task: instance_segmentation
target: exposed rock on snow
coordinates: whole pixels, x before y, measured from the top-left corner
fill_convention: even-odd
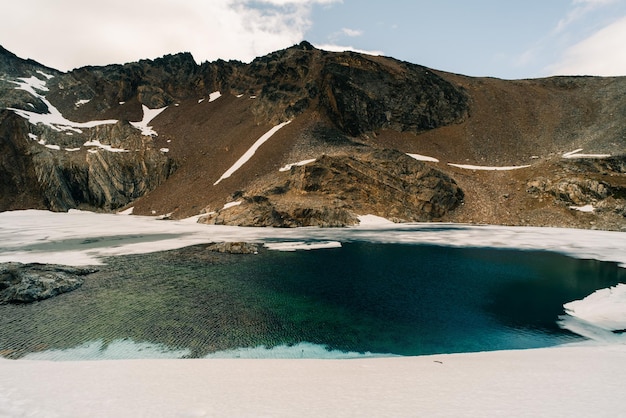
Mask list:
[[[47,264],[24,264],[12,262],[0,264],[0,303],[27,303],[49,298],[60,294],[74,290],[83,284],[83,276],[93,273],[95,269],[69,267]]]

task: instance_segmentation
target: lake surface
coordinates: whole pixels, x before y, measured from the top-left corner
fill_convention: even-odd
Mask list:
[[[292,356],[319,357],[345,352],[393,355],[413,355],[543,347],[582,340],[556,324],[564,303],[584,297],[599,289],[626,282],[626,271],[613,263],[576,259],[549,252],[446,247],[429,245],[353,243],[337,248],[291,252],[263,251],[256,255],[226,255],[209,252],[202,246],[142,255],[112,257],[76,291],[30,305],[0,305],[0,355],[11,358],[38,358],[61,359],[241,356],[252,350],[257,356],[278,357]]]

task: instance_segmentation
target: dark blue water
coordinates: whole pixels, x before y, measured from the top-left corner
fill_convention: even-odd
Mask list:
[[[4,356],[16,358],[35,351],[72,348],[90,341],[101,340],[106,344],[119,339],[162,344],[167,347],[190,350],[190,357],[202,357],[214,352],[244,347],[294,345],[303,342],[319,344],[334,350],[412,355],[542,347],[575,341],[581,338],[557,327],[564,303],[585,297],[596,290],[626,281],[626,271],[611,263],[575,259],[547,252],[459,248],[418,245],[350,243],[341,248],[295,252],[262,251],[259,255],[216,255],[199,246],[180,250],[147,255],[113,258],[79,290],[31,305],[0,305],[0,351]]]

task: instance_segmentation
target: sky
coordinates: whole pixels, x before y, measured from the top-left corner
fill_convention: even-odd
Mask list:
[[[191,52],[197,62],[235,59],[248,62],[254,58],[307,40],[317,47],[330,50],[353,50],[388,56],[440,70],[474,76],[489,76],[508,79],[533,78],[554,75],[626,75],[626,0],[384,0],[109,0],[3,0],[0,18],[0,45],[23,58],[31,58],[45,65],[64,71],[87,65],[103,65],[155,58],[171,53]]]

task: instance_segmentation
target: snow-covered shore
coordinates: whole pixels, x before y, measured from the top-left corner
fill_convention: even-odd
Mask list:
[[[165,221],[157,218],[114,214],[101,214],[72,210],[68,213],[57,213],[35,210],[0,212],[0,262],[17,261],[78,265],[101,264],[104,257],[128,254],[150,253],[210,242],[232,242],[243,241],[263,243],[280,250],[288,250],[290,241],[296,247],[303,247],[303,242],[314,248],[316,243],[334,243],[362,241],[378,243],[430,244],[455,247],[474,247],[552,251],[574,257],[616,262],[626,267],[626,233],[620,232],[557,228],[521,227],[435,223],[419,223],[397,224],[369,215],[361,217],[361,225],[350,228],[253,228],[196,224],[195,218],[179,221]]]
[[[419,357],[340,360],[132,360],[89,362],[48,362],[0,360],[0,416],[5,417],[257,417],[362,417],[404,417],[417,416],[440,417],[622,417],[625,409],[623,371],[626,366],[626,345],[613,346],[577,346],[534,350],[427,356]]]
[[[609,330],[625,328],[626,294],[622,286],[599,292],[567,307],[575,323],[615,337],[599,343],[534,350],[392,358],[364,358],[344,360],[256,360],[234,359],[75,361],[63,362],[0,359],[0,417],[87,417],[328,416],[620,416],[626,411],[621,370],[626,369],[626,346],[622,335]],[[100,263],[108,256],[164,250],[214,241],[256,241],[285,250],[290,242],[301,248],[332,247],[343,242],[364,241],[549,250],[583,258],[594,258],[626,265],[626,234],[614,232],[440,224],[395,225],[367,216],[360,227],[340,229],[307,228],[288,230],[205,226],[186,221],[171,222],[133,216],[96,214],[73,211],[67,215],[41,211],[0,212],[0,262],[13,261],[58,263],[78,265]]]

